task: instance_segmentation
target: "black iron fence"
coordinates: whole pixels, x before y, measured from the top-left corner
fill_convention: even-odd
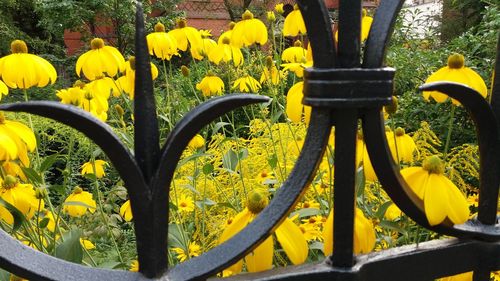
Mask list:
[[[189,280],[208,279],[245,256],[268,236],[287,215],[311,181],[325,149],[332,126],[335,126],[335,162],[344,164],[335,166],[334,231],[335,250],[324,262],[275,269],[265,272],[234,276],[231,280],[427,280],[474,270],[474,281],[488,281],[490,271],[500,270],[500,228],[497,215],[497,204],[500,182],[500,137],[499,130],[500,108],[500,77],[495,77],[491,105],[478,95],[470,94],[473,90],[459,84],[437,83],[421,86],[422,90],[438,90],[461,102],[470,113],[477,127],[480,153],[480,188],[478,217],[460,225],[453,225],[448,219],[436,226],[430,226],[425,216],[422,200],[415,196],[401,176],[388,148],[381,109],[391,103],[394,69],[383,67],[385,53],[396,17],[402,5],[403,0],[385,0],[380,2],[363,54],[360,47],[361,1],[340,0],[338,46],[334,41],[329,18],[323,0],[297,0],[304,17],[313,51],[314,67],[305,70],[304,103],[313,107],[311,120],[302,152],[290,176],[271,202],[252,223],[232,238],[202,255],[170,268],[167,259],[167,249],[169,185],[181,153],[188,143],[203,126],[232,109],[254,103],[268,101],[266,97],[254,95],[231,95],[211,99],[191,111],[176,125],[163,146],[159,146],[159,135],[141,7],[137,10],[136,55],[135,141],[136,145],[134,155],[123,145],[109,127],[81,110],[54,102],[32,102],[0,105],[0,110],[26,112],[50,118],[70,126],[86,134],[105,152],[124,181],[129,193],[134,215],[140,273],[86,267],[60,260],[36,251],[11,238],[7,233],[0,231],[0,267],[31,280]],[[417,223],[428,229],[453,238],[400,247],[365,255],[353,255],[353,232],[355,201],[355,174],[356,136],[360,118],[368,151],[378,177],[385,190],[400,209]],[[496,59],[496,69],[500,69],[500,58]]]

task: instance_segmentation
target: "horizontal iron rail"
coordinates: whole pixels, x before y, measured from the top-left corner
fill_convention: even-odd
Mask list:
[[[253,280],[306,280],[310,281],[319,280],[366,281],[388,281],[393,280],[418,281],[433,280],[440,277],[449,276],[478,269],[490,271],[500,270],[500,242],[493,243],[471,240],[462,240],[454,238],[443,240],[435,240],[413,245],[403,246],[369,254],[356,256],[356,264],[352,267],[333,267],[326,262],[277,268],[266,272],[244,274],[224,279],[230,281]]]

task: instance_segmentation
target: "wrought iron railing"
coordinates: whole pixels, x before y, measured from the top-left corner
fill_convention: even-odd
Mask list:
[[[240,106],[267,101],[266,97],[254,95],[230,95],[211,99],[192,110],[175,127],[160,149],[155,103],[141,7],[137,11],[136,47],[135,153],[131,154],[109,127],[87,113],[73,107],[51,102],[31,102],[1,105],[0,110],[25,112],[47,117],[68,125],[86,134],[105,152],[125,183],[133,207],[140,273],[92,268],[63,261],[34,250],[11,238],[7,233],[0,231],[0,267],[31,280],[189,280],[208,279],[245,256],[269,235],[291,210],[311,181],[325,149],[331,128],[335,126],[336,140],[335,163],[344,163],[335,166],[334,233],[335,248],[333,254],[320,263],[292,266],[259,273],[237,275],[230,280],[427,280],[474,270],[474,281],[488,281],[490,271],[500,270],[500,229],[497,216],[497,204],[500,182],[500,136],[499,132],[500,106],[500,76],[495,77],[491,105],[478,95],[470,94],[473,90],[460,84],[438,83],[421,86],[422,90],[439,90],[458,100],[470,113],[477,127],[480,153],[480,187],[478,216],[461,225],[453,225],[449,220],[432,227],[426,219],[422,202],[410,189],[400,174],[388,148],[381,111],[383,106],[391,103],[394,69],[383,67],[385,53],[394,23],[403,0],[385,0],[380,3],[362,55],[360,45],[361,1],[340,0],[338,47],[334,41],[331,26],[323,0],[297,0],[304,17],[313,51],[314,67],[306,70],[303,103],[313,107],[310,123],[302,152],[290,176],[276,194],[271,202],[252,223],[232,238],[202,255],[170,268],[167,259],[167,249],[169,185],[180,155],[192,137],[206,124],[225,113]],[[353,255],[353,232],[355,201],[355,173],[356,137],[359,119],[361,119],[366,145],[379,180],[391,198],[403,212],[424,228],[456,238],[428,242],[357,256]],[[500,69],[500,58],[496,59],[496,69]]]

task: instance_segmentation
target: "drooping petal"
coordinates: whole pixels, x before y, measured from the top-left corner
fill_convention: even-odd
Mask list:
[[[429,176],[428,184],[424,187],[425,191],[424,198],[424,205],[425,213],[430,225],[434,226],[444,221],[447,215],[447,205],[451,202],[447,202],[448,198],[446,190],[447,186],[444,185],[442,181],[439,180],[438,175],[431,173]]]
[[[293,264],[300,264],[304,262],[307,258],[308,254],[308,245],[306,240],[302,232],[299,227],[288,218],[286,218],[276,230],[275,233],[278,241],[287,255],[290,260]]]
[[[247,268],[249,272],[258,272],[268,270],[272,268],[272,262],[274,249],[274,245],[272,236],[270,236],[260,245],[246,256],[245,255],[245,260]]]

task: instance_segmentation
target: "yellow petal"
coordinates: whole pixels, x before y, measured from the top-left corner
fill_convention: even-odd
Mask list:
[[[430,173],[428,182],[424,188],[425,189],[424,200],[424,205],[425,213],[430,225],[433,226],[439,224],[444,221],[447,215],[446,211],[448,202],[445,201],[449,199],[448,198],[446,190],[447,187],[438,179],[439,175]]]
[[[278,241],[287,255],[290,260],[293,264],[300,264],[304,262],[307,258],[308,254],[308,245],[306,240],[302,232],[299,227],[288,218],[286,218],[276,230],[275,233]]]
[[[272,268],[272,261],[273,257],[274,247],[272,236],[270,236],[260,245],[246,256],[245,259],[246,265],[249,272],[257,272],[267,270]]]

